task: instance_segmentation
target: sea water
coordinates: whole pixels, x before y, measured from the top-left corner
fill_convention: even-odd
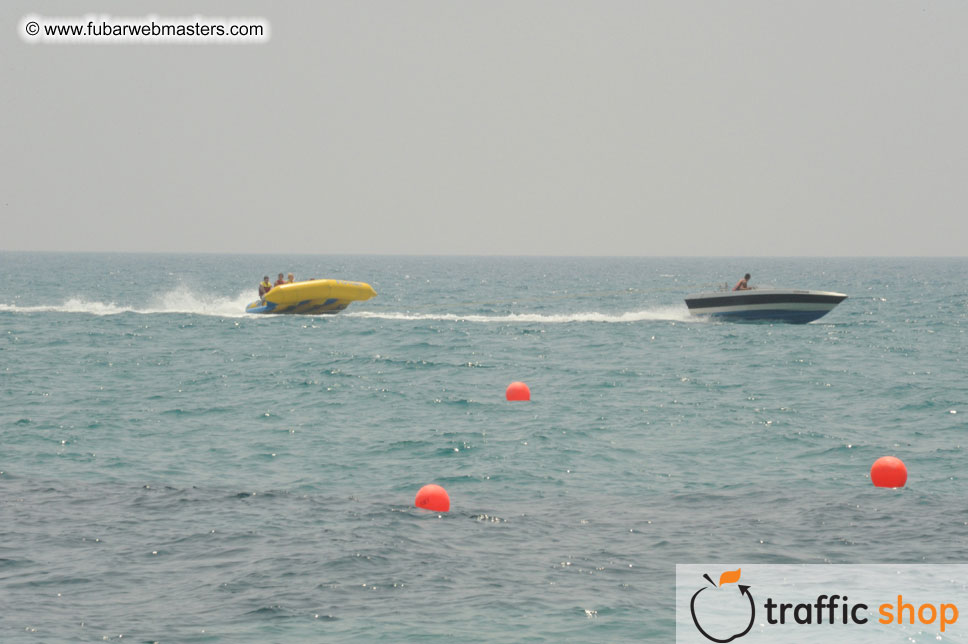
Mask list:
[[[674,639],[675,564],[712,561],[800,563],[963,562],[968,558],[968,510],[966,506],[968,259],[515,258],[56,254],[2,253],[0,271],[0,642],[344,642],[636,642]],[[682,298],[735,281],[747,271],[755,285],[840,291],[850,296],[827,316],[809,325],[737,324],[693,319]],[[250,316],[242,312],[264,274],[368,281],[380,295],[334,316]],[[873,487],[869,467],[882,455],[898,455],[909,467],[908,485],[895,491]],[[452,500],[449,514],[416,509],[413,496],[428,482],[445,486]],[[530,385],[532,401],[508,403],[504,388],[517,379]]]

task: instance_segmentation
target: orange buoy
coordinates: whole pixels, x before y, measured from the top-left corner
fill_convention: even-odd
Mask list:
[[[435,484],[429,484],[422,487],[418,492],[415,499],[415,507],[422,508],[437,512],[448,512],[450,507],[450,502],[449,495],[443,487]]]
[[[891,456],[885,456],[876,460],[871,468],[870,475],[872,481],[875,486],[880,487],[898,488],[905,485],[907,478],[907,469],[903,462],[898,458]]]
[[[530,388],[523,382],[516,381],[507,386],[506,393],[506,399],[509,401],[530,401]]]

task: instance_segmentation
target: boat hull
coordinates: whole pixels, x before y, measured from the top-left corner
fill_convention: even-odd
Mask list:
[[[825,315],[848,296],[841,293],[821,291],[774,289],[753,289],[745,291],[717,292],[692,295],[686,298],[686,305],[693,315],[714,317],[733,321],[750,322],[777,322],[803,324],[817,320]]]
[[[276,286],[260,300],[250,303],[246,308],[246,312],[256,314],[335,314],[347,308],[351,302],[368,300],[377,294],[370,284],[340,280],[321,279],[297,282]]]

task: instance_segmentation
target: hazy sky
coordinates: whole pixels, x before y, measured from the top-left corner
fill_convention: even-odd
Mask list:
[[[599,0],[218,2],[15,2],[2,2],[0,115],[4,134],[0,149],[0,246],[1,250],[604,255],[966,255],[968,191],[968,3],[963,1]],[[262,45],[64,45],[24,43],[17,28],[24,15],[79,16],[92,13],[116,16],[261,16],[271,24],[271,41]]]

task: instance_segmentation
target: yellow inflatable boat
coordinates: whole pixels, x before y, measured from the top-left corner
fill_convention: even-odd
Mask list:
[[[248,305],[245,310],[249,313],[266,314],[333,314],[344,310],[351,302],[367,300],[375,296],[377,292],[367,283],[328,279],[315,279],[285,284],[273,287],[263,298]]]

